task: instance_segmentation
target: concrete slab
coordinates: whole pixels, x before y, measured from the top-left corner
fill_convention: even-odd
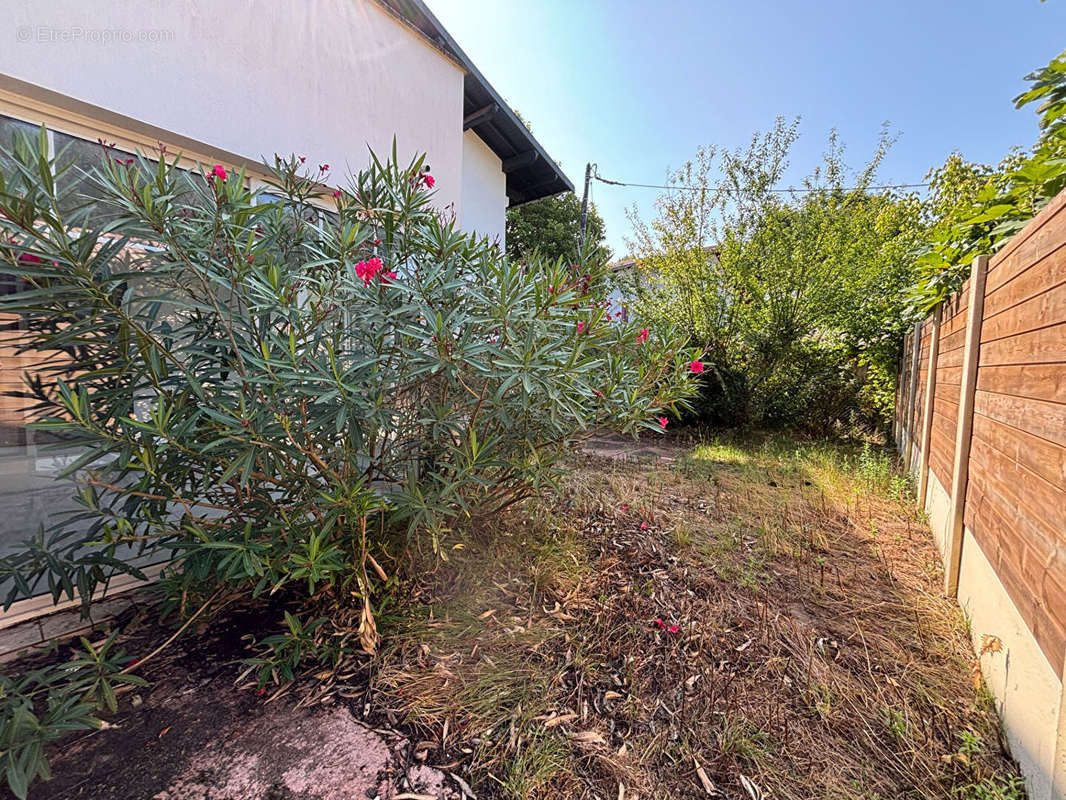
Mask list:
[[[218,732],[214,740],[192,755],[166,789],[153,795],[153,800],[260,800],[267,797],[313,798],[317,800],[348,800],[368,798],[387,799],[405,793],[441,798],[459,798],[460,791],[446,787],[444,773],[419,764],[405,767],[403,756],[395,750],[404,740],[387,740],[385,736],[357,721],[345,707],[324,711],[309,711],[277,706],[257,718],[245,719]]]

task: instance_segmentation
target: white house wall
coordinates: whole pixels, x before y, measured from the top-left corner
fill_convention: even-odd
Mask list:
[[[506,177],[503,172],[500,158],[474,133],[468,130],[463,133],[462,154],[462,196],[461,225],[463,230],[496,239],[503,245],[505,241],[506,210],[508,203],[506,192]]]
[[[365,166],[368,147],[386,156],[395,136],[402,159],[424,151],[437,182],[439,204],[459,212],[463,179],[463,69],[370,0],[110,0],[104,4],[76,0],[4,0],[0,74],[257,162],[276,153],[305,155],[311,164],[330,164],[333,184],[342,184],[345,173]]]

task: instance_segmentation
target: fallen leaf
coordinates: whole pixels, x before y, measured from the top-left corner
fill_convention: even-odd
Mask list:
[[[694,758],[694,763],[697,775],[704,790],[708,796],[717,800],[724,797],[723,794],[709,777],[703,767]]]
[[[740,777],[740,781],[742,786],[748,794],[751,800],[763,800],[764,796],[760,788],[748,777],[742,774]]]
[[[544,721],[544,726],[548,728],[554,727],[577,718],[577,713],[568,713],[549,718]]]
[[[1002,647],[1002,640],[997,636],[989,634],[983,634],[981,646],[978,655],[980,656],[989,653],[997,653],[1001,651]]]
[[[570,734],[570,738],[574,741],[584,744],[606,744],[606,741],[601,734],[593,730],[587,730]]]
[[[449,776],[456,782],[464,796],[470,798],[470,800],[476,800],[476,796],[467,782],[453,772],[448,772]]]

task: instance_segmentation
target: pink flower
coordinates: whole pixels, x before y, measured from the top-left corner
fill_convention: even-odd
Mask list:
[[[554,291],[554,287],[549,286],[548,289],[548,293],[553,293]]]
[[[219,164],[215,164],[211,172],[209,177],[212,179],[217,177],[224,182],[227,178],[227,172],[223,166]]]
[[[678,625],[674,624],[667,628],[668,633],[673,634],[677,634],[680,630]]]
[[[425,174],[422,179],[425,183],[426,187],[432,189],[435,184],[435,178],[429,174]]]
[[[339,190],[335,190],[332,194],[332,195],[335,200],[339,200],[342,196],[342,192]]]
[[[326,172],[329,171],[329,164],[320,164],[318,169],[322,172]]]
[[[577,324],[577,331],[579,334],[583,332],[587,324],[583,321],[579,321]]]
[[[641,329],[636,338],[636,342],[639,344],[642,344],[646,342],[649,334],[649,329],[645,328],[646,329]]]
[[[705,368],[704,364],[701,361],[697,360],[690,363],[690,371],[695,374],[699,374],[703,372]]]
[[[629,507],[628,505],[622,505],[620,509],[624,512],[628,511]]]
[[[667,426],[668,422],[668,418],[664,416],[658,417],[658,421],[662,429],[665,430]]]
[[[384,284],[388,284],[391,279],[396,279],[397,275],[394,271],[390,271],[383,274],[380,281]]]
[[[662,618],[658,618],[653,622],[656,626],[663,630],[665,630],[667,626],[666,625]]]
[[[364,281],[364,286],[368,285],[383,267],[381,260],[376,256],[365,261],[359,262],[355,267],[356,275]]]
[[[301,164],[305,163],[306,161],[306,157],[304,156],[299,156],[299,160]]]
[[[647,530],[648,526],[647,522],[642,522],[640,526],[641,531],[642,530]]]

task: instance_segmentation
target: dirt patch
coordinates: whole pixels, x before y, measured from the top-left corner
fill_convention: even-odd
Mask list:
[[[157,662],[145,668],[151,687],[121,694],[119,713],[109,718],[105,730],[64,740],[51,749],[53,780],[31,787],[29,800],[284,800],[345,800],[380,797],[384,800],[406,792],[443,798],[460,797],[458,789],[442,774],[410,759],[410,743],[394,730],[376,728],[356,718],[351,708],[336,699],[312,709],[299,708],[287,697],[269,703],[269,693],[234,687],[245,648],[242,635],[271,632],[275,608],[233,612],[197,636],[183,640]],[[145,652],[168,633],[159,627],[128,620],[124,644],[129,652]],[[43,657],[16,666],[25,668]]]
[[[693,442],[690,437],[681,437],[661,435],[646,435],[636,439],[631,436],[617,434],[597,436],[586,441],[583,448],[584,452],[590,455],[607,459],[631,462],[671,462],[681,457],[692,446]]]

